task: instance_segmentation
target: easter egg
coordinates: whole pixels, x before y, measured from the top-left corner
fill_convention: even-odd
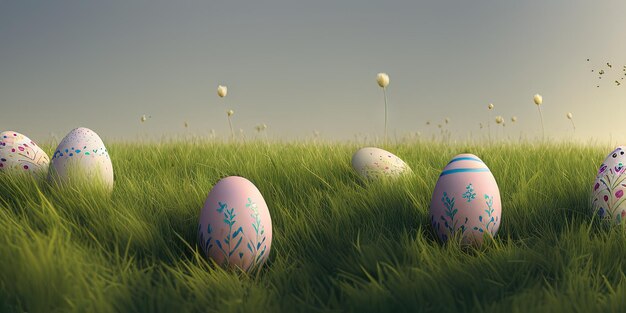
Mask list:
[[[352,158],[352,166],[358,174],[367,179],[371,179],[384,177],[395,178],[400,176],[405,173],[410,173],[411,169],[405,162],[395,155],[385,150],[373,147],[364,147],[355,152]]]
[[[440,240],[444,243],[453,236],[460,236],[463,244],[481,245],[485,235],[494,237],[499,229],[501,218],[501,201],[498,186],[494,177],[483,161],[473,154],[459,154],[448,163],[440,175],[433,192],[430,207],[430,222]]]
[[[109,190],[113,188],[114,178],[112,164],[107,150],[101,138],[93,131],[84,127],[80,127],[73,130],[64,137],[58,146],[52,158],[49,174],[49,179],[60,184],[88,184],[88,186],[102,186]]]
[[[222,179],[213,187],[208,196],[200,215],[199,226],[199,244],[207,257],[215,261],[218,265],[226,267],[236,267],[248,271],[259,268],[267,259],[270,252],[272,237],[272,222],[266,202],[255,185],[245,178],[236,176],[231,176]]]
[[[601,165],[596,176],[592,190],[592,208],[602,219],[619,223],[626,217],[626,197],[624,196],[626,192],[626,175],[623,174],[626,170],[626,147],[620,145],[607,156]]]
[[[37,175],[41,175],[47,172],[50,160],[46,153],[34,142],[30,139],[22,134],[12,131],[5,131],[0,134],[0,172],[11,173],[28,173]]]

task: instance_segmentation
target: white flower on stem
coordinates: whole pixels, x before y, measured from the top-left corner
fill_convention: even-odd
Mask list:
[[[491,142],[491,133],[490,128],[492,115],[491,111],[494,109],[494,105],[491,103],[489,103],[487,107],[488,107],[489,113],[489,118],[487,122],[488,134],[489,142]]]
[[[570,112],[569,111],[566,115],[566,116],[571,122],[574,132],[575,132],[576,128],[573,120],[573,114]]]
[[[385,109],[385,117],[384,124],[385,126],[384,131],[385,131],[384,135],[385,135],[384,139],[385,145],[387,142],[387,103],[386,88],[389,84],[390,78],[389,80],[389,76],[385,73],[378,73],[377,76],[377,82],[378,84],[383,90]]]
[[[229,124],[229,125],[231,132],[231,139],[234,139],[235,137],[233,128],[232,124],[231,117],[234,113],[234,111],[233,110],[230,110],[226,111]]]
[[[514,123],[517,121],[517,117],[516,116],[512,116],[514,117],[511,117],[511,122]]]
[[[498,125],[499,124],[503,123],[504,120],[502,116],[496,116],[495,121]]]

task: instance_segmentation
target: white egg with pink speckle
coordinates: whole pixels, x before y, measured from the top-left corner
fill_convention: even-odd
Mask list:
[[[214,186],[208,195],[200,214],[198,234],[199,245],[207,257],[215,261],[218,265],[226,267],[237,267],[246,271],[253,271],[263,265],[269,256],[272,240],[272,222],[269,210],[263,196],[253,183],[243,177],[231,176],[222,179]]]
[[[411,173],[411,169],[405,162],[395,155],[385,150],[373,147],[364,147],[355,152],[352,158],[352,166],[358,174],[367,179],[372,179],[385,177],[388,178],[396,178],[406,173]]]
[[[39,175],[45,175],[48,169],[50,160],[47,154],[33,141],[24,135],[14,131],[5,131],[0,134],[0,172],[13,174],[18,173],[23,173]]]
[[[619,223],[626,218],[626,146],[620,146],[609,153],[599,168],[592,190],[591,202],[593,212],[597,213],[602,219]]]
[[[498,186],[494,177],[483,161],[473,154],[459,154],[452,159],[442,171],[436,184],[430,204],[430,222],[436,234],[443,243],[455,236],[460,236],[463,244],[481,245],[485,235],[492,237],[495,236],[500,226],[501,218],[501,201]]]
[[[102,186],[109,190],[113,189],[114,177],[112,163],[107,150],[101,138],[93,131],[87,128],[81,127],[73,130],[65,136],[58,146],[52,158],[49,174],[49,179],[55,182],[62,184],[72,183],[87,184],[90,186]]]

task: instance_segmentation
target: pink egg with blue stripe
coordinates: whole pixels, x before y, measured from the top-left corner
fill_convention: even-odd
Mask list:
[[[436,234],[441,241],[445,242],[454,237],[459,236],[463,244],[481,245],[485,236],[490,237],[495,236],[500,226],[501,218],[501,200],[498,186],[492,173],[483,161],[473,154],[459,154],[448,163],[440,175],[434,190],[430,206],[430,222]]]

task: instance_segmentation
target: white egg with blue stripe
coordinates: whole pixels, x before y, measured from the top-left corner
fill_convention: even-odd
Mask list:
[[[491,237],[495,236],[500,226],[501,218],[501,201],[498,186],[494,177],[489,169],[481,159],[472,154],[459,154],[452,159],[443,170],[435,186],[430,206],[430,222],[439,239],[444,243],[454,236],[459,236],[464,244],[481,245],[485,236]]]

